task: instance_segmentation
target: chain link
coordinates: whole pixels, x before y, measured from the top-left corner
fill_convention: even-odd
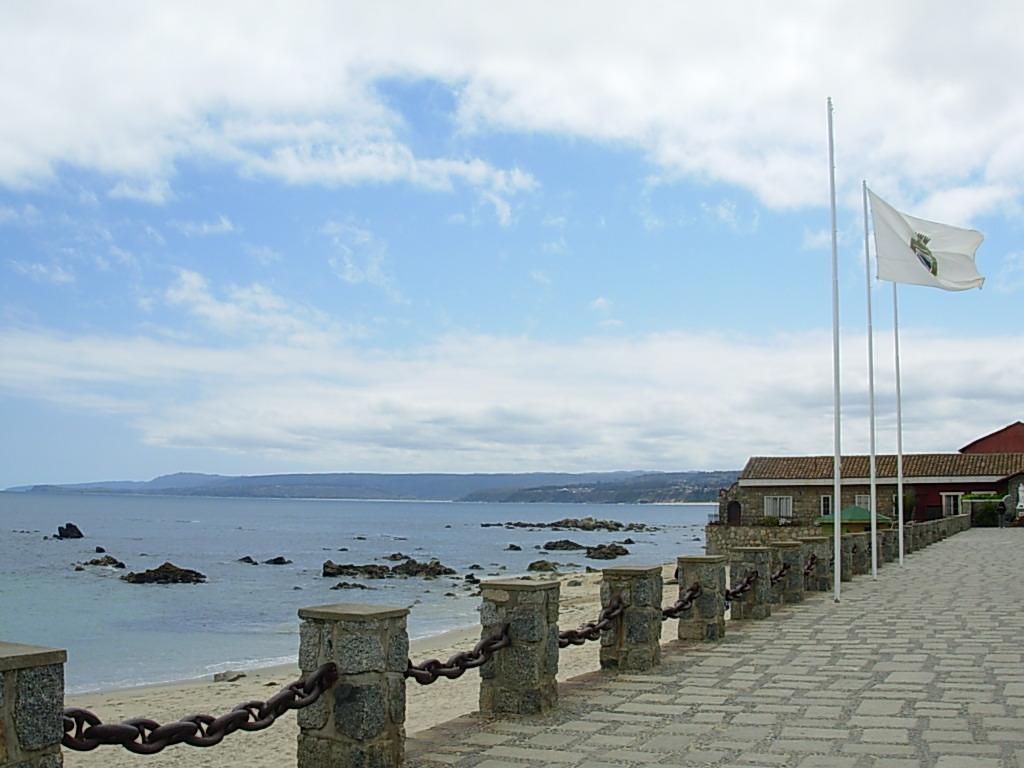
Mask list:
[[[778,571],[770,576],[770,582],[772,586],[774,586],[781,581],[789,572],[791,567],[789,563],[784,563]]]
[[[743,582],[733,589],[727,589],[725,592],[725,609],[728,610],[731,606],[732,601],[738,599],[742,600],[747,592],[751,590],[755,582],[758,578],[758,572],[755,570],[748,572]]]
[[[225,736],[238,730],[259,731],[270,726],[285,712],[311,705],[338,680],[338,672],[335,663],[327,663],[307,677],[291,683],[265,702],[257,700],[241,703],[223,716],[196,715],[163,725],[147,718],[130,719],[116,724],[105,724],[91,711],[78,708],[66,708],[63,712],[63,746],[76,751],[90,751],[102,745],[119,745],[136,754],[154,754],[173,744],[184,743],[199,747],[208,747],[220,743]]]
[[[694,601],[702,594],[702,588],[699,582],[695,582],[684,592],[674,604],[662,610],[662,619],[665,620],[678,618],[679,615],[691,609]]]
[[[431,684],[441,677],[452,679],[460,677],[466,670],[480,667],[492,658],[495,652],[510,645],[509,624],[504,624],[501,630],[482,640],[470,651],[456,653],[445,662],[435,659],[430,659],[417,665],[410,660],[404,674],[406,678],[411,678],[421,685]]]
[[[816,554],[812,553],[809,558],[803,570],[804,576],[808,577],[812,575],[817,565],[818,561]]]
[[[597,621],[588,622],[574,629],[559,631],[558,640],[559,649],[572,645],[582,645],[589,640],[598,640],[602,632],[610,629],[615,619],[624,613],[625,607],[617,597],[610,605],[602,610]]]

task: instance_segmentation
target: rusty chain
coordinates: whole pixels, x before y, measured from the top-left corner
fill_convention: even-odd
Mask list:
[[[804,576],[811,576],[816,568],[818,561],[816,554],[812,553],[809,558],[804,568]]]
[[[691,609],[694,601],[702,594],[702,588],[699,582],[695,582],[684,592],[674,604],[662,610],[662,620],[679,618],[679,615]]]
[[[725,609],[728,610],[731,606],[732,601],[738,599],[742,600],[747,592],[751,590],[758,577],[758,572],[754,570],[748,573],[743,581],[736,588],[725,590]]]
[[[306,678],[291,683],[265,702],[254,700],[240,704],[223,716],[194,715],[175,722],[162,725],[152,720],[143,718],[130,719],[116,724],[105,724],[91,711],[79,708],[64,708],[63,713],[63,746],[76,751],[90,751],[102,745],[119,745],[136,754],[154,754],[173,744],[184,743],[199,747],[208,747],[220,743],[225,736],[238,730],[259,731],[270,726],[285,712],[311,705],[338,680],[338,670],[333,662],[322,666]]]
[[[440,677],[451,679],[459,678],[466,670],[480,667],[492,658],[495,652],[510,645],[509,625],[505,623],[499,631],[481,640],[471,651],[455,653],[445,662],[435,659],[430,659],[417,665],[409,660],[404,675],[422,685],[432,684]]]
[[[773,587],[780,582],[789,572],[791,567],[789,563],[784,563],[776,573],[770,575],[770,582]]]
[[[615,619],[624,612],[625,608],[620,600],[616,599],[607,607],[601,610],[597,621],[584,623],[577,628],[559,632],[558,639],[558,645],[560,649],[573,645],[582,645],[589,640],[598,640],[602,632],[610,628]]]

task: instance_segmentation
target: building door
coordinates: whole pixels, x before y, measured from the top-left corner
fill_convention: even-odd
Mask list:
[[[741,506],[739,502],[734,499],[727,504],[727,525],[741,525]]]

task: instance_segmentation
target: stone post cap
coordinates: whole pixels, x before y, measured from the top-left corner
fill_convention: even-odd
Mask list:
[[[811,543],[816,543],[824,541],[829,541],[832,539],[827,536],[809,536],[807,537],[797,537],[797,541]]]
[[[15,669],[21,669],[65,663],[67,659],[67,652],[63,649],[57,649],[13,643],[0,642],[0,672]]]
[[[662,567],[658,565],[645,566],[641,565],[623,565],[607,567],[602,569],[603,574],[626,576],[641,576],[661,573]]]
[[[498,589],[506,591],[530,591],[550,589],[557,589],[560,585],[559,580],[537,581],[522,579],[493,579],[482,581],[480,585],[482,590],[493,589]]]
[[[770,552],[770,546],[742,546],[740,547],[732,547],[730,552],[755,553]]]
[[[793,540],[794,541],[781,541],[773,542],[770,546],[777,548],[796,548],[802,546],[802,542],[797,541]]]
[[[724,563],[727,558],[723,555],[683,555],[677,557],[677,563],[707,564]]]
[[[384,606],[369,604],[345,603],[339,603],[302,608],[297,611],[300,619],[313,619],[335,621],[372,621],[393,618],[404,617],[409,614],[409,609],[404,607]]]

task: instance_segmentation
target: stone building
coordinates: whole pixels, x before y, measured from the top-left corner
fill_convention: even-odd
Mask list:
[[[781,525],[809,526],[820,515],[831,515],[833,508],[833,456],[807,456],[803,457],[751,457],[735,483],[721,493],[719,500],[719,522],[728,525],[762,525],[767,521]],[[904,519],[922,521],[961,513],[961,498],[965,493],[986,492],[1001,495],[1016,493],[1018,483],[1024,482],[1024,452],[1018,453],[948,453],[904,454]],[[851,505],[869,508],[869,456],[853,455],[841,457],[841,508]],[[897,513],[896,484],[896,456],[878,454],[876,461],[877,511],[895,518]]]

